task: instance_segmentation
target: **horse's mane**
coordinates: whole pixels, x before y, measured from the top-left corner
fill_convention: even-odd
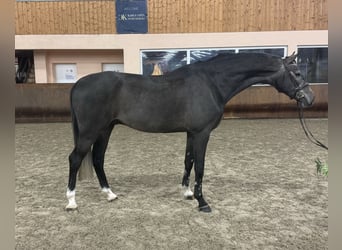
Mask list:
[[[208,62],[208,61],[221,60],[235,58],[249,58],[253,57],[269,59],[274,58],[280,58],[280,56],[278,56],[266,53],[247,52],[243,52],[245,53],[227,53],[219,54],[207,60],[204,60]]]
[[[191,72],[199,72],[207,70],[210,68],[214,68],[218,71],[229,69],[244,68],[250,68],[256,71],[278,71],[280,66],[281,57],[264,53],[227,53],[223,54],[220,54],[209,59],[208,60],[198,61],[192,64],[186,65],[164,75],[166,76],[178,78],[184,77]]]
[[[213,63],[232,64],[236,64],[243,63],[244,65],[249,64],[256,64],[265,63],[269,66],[269,63],[275,63],[281,59],[281,57],[269,54],[263,53],[226,53],[224,54],[220,54],[207,60],[198,62],[199,64],[208,63]]]

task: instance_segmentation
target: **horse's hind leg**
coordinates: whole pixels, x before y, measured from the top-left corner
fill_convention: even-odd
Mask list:
[[[67,210],[73,210],[77,208],[77,205],[75,199],[75,193],[76,181],[77,173],[79,169],[83,159],[89,150],[91,146],[91,143],[84,143],[82,144],[76,144],[76,145],[69,157],[69,176],[68,187],[66,195],[68,200],[68,204],[66,207]],[[82,146],[79,145],[84,145]]]
[[[185,189],[184,196],[185,199],[192,199],[193,197],[193,193],[190,188],[190,179],[189,179],[191,171],[193,166],[194,161],[193,142],[193,138],[192,136],[188,131],[187,136],[187,140],[186,147],[185,158],[184,162],[185,166],[184,173],[182,181],[182,185]]]
[[[109,187],[109,186],[104,169],[104,158],[107,147],[112,129],[113,129],[114,125],[111,125],[98,137],[93,146],[92,154],[94,167],[101,187],[102,191],[106,193],[107,195],[107,201],[111,201],[117,198],[117,196],[113,193]]]

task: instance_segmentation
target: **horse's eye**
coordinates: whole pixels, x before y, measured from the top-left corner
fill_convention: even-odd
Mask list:
[[[301,77],[301,75],[300,71],[295,71],[297,72],[293,72],[293,75],[296,77]]]
[[[294,77],[296,78],[301,77],[301,73],[298,71],[290,71],[290,74]]]

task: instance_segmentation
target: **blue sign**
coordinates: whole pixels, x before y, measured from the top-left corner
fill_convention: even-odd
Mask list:
[[[123,34],[142,33],[146,33],[148,32],[147,9],[147,5],[146,0],[116,0],[116,25],[117,33]]]

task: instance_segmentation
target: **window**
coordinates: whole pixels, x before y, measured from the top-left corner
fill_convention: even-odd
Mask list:
[[[169,50],[167,51],[145,51],[141,53],[142,61],[142,71],[143,75],[161,75],[174,70],[178,68],[187,64],[187,50]]]
[[[111,71],[120,72],[124,72],[124,66],[123,64],[109,63],[103,63],[102,66],[102,71]]]
[[[241,53],[263,53],[270,54],[282,57],[285,57],[285,49],[283,48],[246,48],[242,49],[238,49],[238,52]]]
[[[287,54],[287,47],[284,46],[280,47],[251,47],[229,48],[215,48],[195,49],[163,50],[145,50],[141,51],[142,67],[142,75],[161,75],[174,70],[184,65],[194,63],[198,61],[204,61],[209,59],[220,54],[233,53],[244,53],[248,52],[261,53],[266,53],[275,55],[283,57]]]
[[[328,47],[303,47],[298,47],[298,54],[297,63],[301,72],[303,75],[305,80],[310,83],[328,83]]]
[[[15,53],[15,77],[16,83],[34,83],[35,81],[34,64],[33,51],[29,50],[16,50]]]
[[[233,49],[226,49],[228,50],[223,49],[217,50],[219,49],[213,49],[209,50],[204,49],[200,50],[190,50],[190,63],[193,63],[199,61],[204,61],[216,56],[220,54],[235,53],[235,50]]]
[[[76,82],[77,78],[77,71],[76,64],[54,64],[55,72],[55,82],[58,83],[72,83]]]

